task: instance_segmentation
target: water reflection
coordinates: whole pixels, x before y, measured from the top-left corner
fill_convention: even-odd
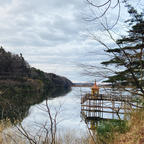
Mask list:
[[[30,107],[33,105],[38,104],[45,100],[47,98],[53,98],[66,95],[70,90],[70,89],[55,88],[50,90],[46,93],[42,93],[28,92],[25,91],[17,92],[12,89],[7,89],[3,95],[1,95],[0,110],[0,117],[1,119],[5,119],[7,118],[11,120],[12,122],[17,121],[21,121],[26,117],[28,116]]]
[[[32,93],[28,94],[24,93],[20,95],[21,99],[21,100],[16,99],[16,95],[13,101],[13,102],[15,106],[13,110],[6,113],[5,118],[10,113],[12,119],[15,115],[15,119],[19,119],[22,120],[22,125],[26,128],[24,129],[29,130],[33,133],[38,131],[40,126],[46,123],[47,123],[49,127],[49,118],[46,109],[46,101],[45,99],[49,98],[48,102],[51,110],[52,115],[54,115],[56,111],[60,109],[57,119],[58,125],[58,129],[62,131],[72,129],[76,130],[78,132],[84,131],[86,130],[86,126],[84,122],[82,120],[80,116],[81,110],[81,96],[83,96],[86,92],[91,90],[88,88],[73,88],[71,92],[68,91],[56,89],[51,90],[47,95],[43,95]],[[115,119],[119,120],[118,114],[117,113],[113,113],[112,110],[118,110],[120,106],[124,108],[124,103],[114,102],[105,100],[103,101],[99,101],[101,100],[93,101],[93,99],[91,103],[98,106],[96,108],[92,108],[90,109],[94,112],[90,112],[86,111],[87,119],[84,120],[88,123],[89,123],[89,127],[95,127],[97,123],[95,123],[101,120],[109,120],[114,118]],[[123,119],[125,115],[121,114],[120,113],[120,118]],[[121,109],[118,111],[122,113],[125,111]],[[115,109],[112,109],[112,105],[115,105]],[[103,93],[104,91],[103,90],[99,93]],[[17,113],[18,115],[15,114]]]
[[[85,132],[86,128],[85,123],[81,121],[80,112],[81,109],[80,104],[80,89],[78,88],[72,88],[72,91],[68,93],[64,96],[57,97],[54,99],[50,99],[48,102],[51,112],[52,116],[54,116],[57,111],[59,112],[58,115],[57,120],[58,126],[57,124],[57,129],[59,132],[72,131],[78,131],[76,132],[81,133]],[[46,123],[49,127],[49,118],[46,109],[46,101],[45,99],[42,103],[32,106],[29,111],[29,116],[24,119],[22,123],[24,127],[28,130],[37,132],[39,129],[36,124],[40,124],[38,125],[41,126]]]
[[[93,129],[97,127],[98,127],[99,123],[101,123],[101,121],[105,121],[114,122],[112,121],[118,122],[126,120],[130,119],[129,118],[129,114],[131,110],[137,106],[138,106],[138,103],[134,102],[135,98],[132,97],[132,96],[124,94],[117,91],[111,91],[107,89],[107,91],[102,90],[100,94],[98,93],[94,93],[96,94],[90,93],[90,92],[83,95],[82,94],[81,101],[81,116],[82,118],[85,122],[89,129]],[[135,107],[134,105],[135,103]]]

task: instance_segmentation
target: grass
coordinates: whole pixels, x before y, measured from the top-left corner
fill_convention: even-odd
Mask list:
[[[18,131],[18,129],[13,127],[10,121],[11,120],[2,120],[4,121],[0,121],[0,144],[25,144],[30,143],[30,141],[23,135]],[[79,135],[76,134],[78,133],[74,130],[66,130],[66,131],[62,133],[58,133],[54,143],[53,144],[89,144],[89,140],[90,138],[88,134],[86,133],[82,133]],[[31,143],[32,144],[52,144],[50,139],[49,137],[43,137],[41,134],[40,138],[38,134],[36,137],[31,137],[31,135],[29,135],[34,141],[35,142],[31,141]],[[28,134],[29,134],[28,130],[27,133]],[[48,139],[47,140],[47,141],[44,140]]]
[[[104,121],[100,122],[99,126],[97,128],[97,135],[98,143],[106,144],[111,143],[113,142],[115,137],[115,133],[124,133],[129,130],[128,126],[127,125],[127,121],[115,120],[112,120],[108,121]]]
[[[113,120],[111,121],[104,121],[100,122],[97,128],[97,133],[96,133],[98,140],[99,141],[95,144],[144,144],[144,109],[140,109],[142,110],[138,110],[131,113],[131,119],[128,121]],[[4,120],[6,121],[0,121],[0,144],[6,144],[10,143],[12,144],[16,143],[19,144],[23,144],[27,143],[27,139],[24,136],[20,135],[16,129],[13,129],[10,121],[8,120]],[[84,135],[85,134],[79,135],[77,135],[77,132],[73,130],[69,130],[64,133],[59,133],[61,134],[57,135],[56,142],[55,144],[89,144],[90,138],[88,134]],[[37,140],[37,143],[35,144],[40,144]],[[46,143],[44,144],[48,144],[50,143]]]
[[[136,110],[130,113],[130,120],[126,121],[115,120],[107,121],[102,121],[98,124],[96,134],[95,134],[97,141],[95,144],[144,144],[144,109],[138,109],[140,110]]]
[[[116,133],[114,136],[115,136],[114,144],[144,144],[144,109],[140,109],[140,110],[135,111],[131,113],[131,119],[130,119],[128,124],[130,128],[129,131],[123,134]]]

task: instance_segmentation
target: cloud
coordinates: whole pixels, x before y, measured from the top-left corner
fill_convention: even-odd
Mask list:
[[[97,63],[104,59],[104,55],[102,46],[96,42],[83,35],[83,34],[87,33],[87,29],[92,31],[91,32],[95,31],[99,35],[103,35],[98,29],[102,27],[97,23],[87,23],[82,19],[84,11],[87,10],[87,6],[83,0],[27,0],[29,1],[23,0],[0,0],[0,20],[0,43],[8,50],[15,53],[22,53],[25,58],[31,65],[48,72],[55,72],[54,69],[60,69],[56,71],[57,75],[58,74],[68,75],[68,70],[70,75],[76,75],[79,70],[76,64],[83,63],[93,63],[96,61]],[[96,53],[87,53],[94,51]],[[109,42],[106,38],[105,40]],[[71,76],[69,77],[75,77]]]
[[[39,0],[33,1],[35,0],[26,1],[22,0],[18,1],[19,0],[13,0],[13,1],[5,6],[1,6],[0,9],[1,13],[5,13],[3,14],[5,15],[1,16],[2,20],[0,23],[1,28],[0,28],[2,32],[1,32],[0,36],[2,37],[1,42],[2,43],[14,46],[48,46],[55,45],[73,40],[74,38],[77,39],[79,35],[79,33],[82,29],[81,25],[77,20],[77,18],[75,18],[75,13],[77,13],[77,9],[73,6],[77,5],[76,0],[74,4],[74,1],[68,2],[64,0],[61,1],[55,0],[51,2],[45,0],[41,1]]]

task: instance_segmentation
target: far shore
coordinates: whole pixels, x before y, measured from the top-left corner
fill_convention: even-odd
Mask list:
[[[91,83],[73,83],[72,87],[88,87],[90,88],[95,84]],[[99,88],[112,88],[114,87],[110,84],[97,84]],[[121,88],[132,88],[132,86],[124,86]],[[116,85],[115,88],[117,87]]]
[[[73,83],[72,87],[91,87],[95,84],[92,83]],[[111,85],[107,85],[103,84],[102,86],[102,84],[98,84],[98,85],[100,88],[104,87],[111,88],[113,86]]]

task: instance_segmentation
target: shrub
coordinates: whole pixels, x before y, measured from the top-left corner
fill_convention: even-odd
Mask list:
[[[117,133],[126,133],[124,132],[128,131],[129,127],[127,125],[127,121],[117,120],[111,120],[107,121],[104,121],[100,122],[97,128],[97,134],[99,141],[101,141],[103,143],[109,143],[113,141],[114,139],[114,134]]]

